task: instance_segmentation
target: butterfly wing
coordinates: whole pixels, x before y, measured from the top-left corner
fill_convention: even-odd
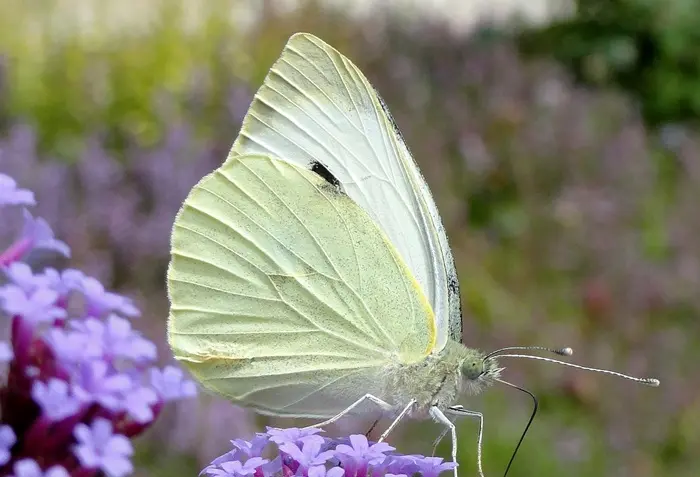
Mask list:
[[[433,350],[436,334],[433,313],[424,294],[393,246],[367,213],[337,187],[316,173],[284,161],[261,155],[243,155],[221,167],[194,186],[177,216],[172,233],[172,257],[168,272],[168,289],[171,306],[167,334],[174,353],[206,387],[238,403],[271,414],[330,418],[367,392],[382,395],[382,370],[387,364],[419,362]]]
[[[461,313],[458,283],[453,259],[437,209],[429,190],[384,103],[366,78],[352,62],[320,39],[308,34],[296,34],[289,40],[277,62],[273,66],[254,99],[229,158],[235,160],[236,155],[246,153],[268,154],[307,168],[323,168],[340,183],[347,195],[366,211],[395,247],[424,291],[434,311],[438,333],[435,350],[441,350],[449,337],[461,342]]]

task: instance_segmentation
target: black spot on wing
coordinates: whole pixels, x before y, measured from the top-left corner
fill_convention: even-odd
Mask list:
[[[335,187],[340,188],[340,183],[338,179],[330,172],[326,166],[317,161],[313,161],[310,165],[310,170],[315,173],[321,177],[327,182]]]

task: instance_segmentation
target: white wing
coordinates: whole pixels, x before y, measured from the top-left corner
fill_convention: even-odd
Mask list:
[[[269,154],[304,167],[330,173],[330,179],[337,179],[348,196],[363,208],[388,237],[400,254],[427,296],[436,317],[437,339],[435,351],[442,349],[449,338],[461,341],[461,312],[458,283],[453,259],[437,209],[427,186],[385,105],[367,79],[351,61],[321,40],[309,34],[296,34],[289,40],[277,62],[273,66],[255,97],[228,160],[235,160],[236,155],[255,153]]]
[[[272,157],[246,155],[227,163],[199,182],[188,195],[174,223],[172,238],[172,258],[168,272],[168,290],[171,304],[167,335],[175,357],[185,364],[204,386],[236,402],[268,414],[331,418],[367,392],[382,397],[387,391],[386,366],[421,362],[434,349],[436,336],[433,313],[422,291],[398,253],[367,213],[337,188],[306,169]]]

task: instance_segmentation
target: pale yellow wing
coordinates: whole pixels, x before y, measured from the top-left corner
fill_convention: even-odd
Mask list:
[[[339,182],[344,190],[378,225],[396,249],[421,286],[433,309],[436,319],[437,336],[435,352],[441,350],[449,338],[461,342],[461,313],[459,287],[453,259],[439,214],[427,185],[423,178],[386,106],[364,75],[349,59],[315,36],[301,33],[292,36],[256,94],[232,149],[230,161],[238,154],[251,153],[268,154],[307,168],[316,163],[323,165]]]
[[[168,288],[171,305],[167,336],[174,353],[206,387],[234,401],[264,413],[314,417],[330,417],[367,392],[381,393],[383,367],[393,362],[413,363],[425,357],[435,347],[436,331],[430,306],[404,262],[371,218],[341,190],[316,173],[284,161],[261,155],[244,155],[223,165],[193,188],[177,216],[172,233],[172,258],[168,272]]]

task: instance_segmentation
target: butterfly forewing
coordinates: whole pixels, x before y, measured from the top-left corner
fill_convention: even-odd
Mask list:
[[[385,106],[366,78],[350,60],[316,37],[306,34],[297,34],[290,39],[280,58],[273,66],[256,96],[246,117],[229,159],[233,161],[238,154],[251,153],[268,154],[309,169],[320,164],[338,181],[343,191],[362,208],[381,229],[403,259],[428,298],[435,314],[438,333],[435,350],[442,349],[448,337],[461,341],[461,320],[458,285],[453,260],[438,212],[427,186]]]

